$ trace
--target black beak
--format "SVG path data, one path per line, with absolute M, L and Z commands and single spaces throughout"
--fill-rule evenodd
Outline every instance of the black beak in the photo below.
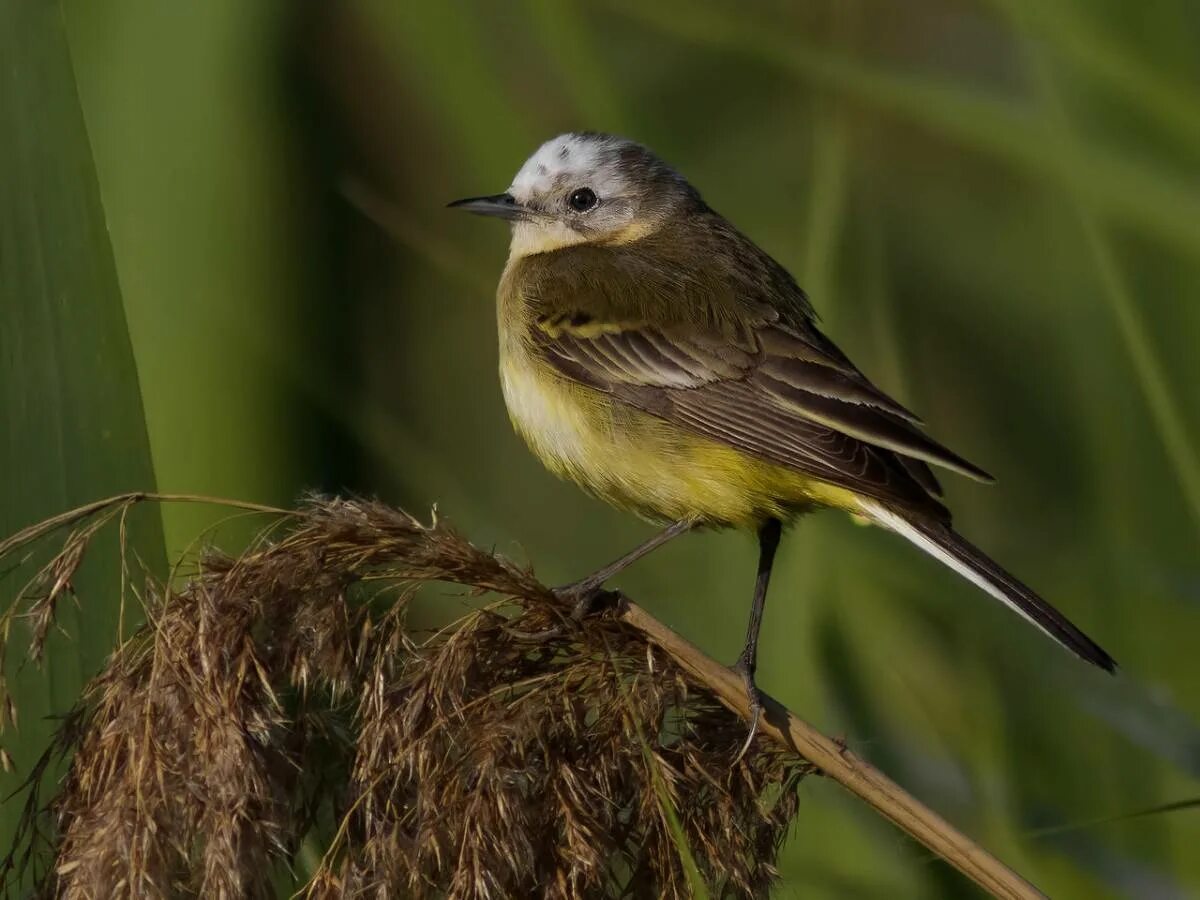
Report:
M 448 208 L 457 208 L 474 214 L 512 220 L 524 218 L 528 211 L 517 202 L 509 192 L 495 195 L 476 197 L 457 200 L 448 204 Z

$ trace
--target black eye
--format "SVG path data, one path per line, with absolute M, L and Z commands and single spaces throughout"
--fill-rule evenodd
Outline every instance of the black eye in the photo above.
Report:
M 598 201 L 596 194 L 590 188 L 581 188 L 574 191 L 567 200 L 571 208 L 579 212 L 585 212 L 595 207 Z

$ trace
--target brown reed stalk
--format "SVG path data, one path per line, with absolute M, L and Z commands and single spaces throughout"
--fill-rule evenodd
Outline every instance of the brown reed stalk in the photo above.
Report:
M 54 744 L 31 774 L 23 828 L 0 873 L 8 890 L 32 879 L 42 896 L 271 897 L 300 848 L 320 844 L 323 856 L 299 892 L 310 897 L 762 896 L 775 876 L 774 860 L 798 807 L 797 784 L 815 771 L 833 778 L 997 897 L 1039 897 L 1035 889 L 851 752 L 771 701 L 759 737 L 736 763 L 748 710 L 739 679 L 626 598 L 581 625 L 570 621 L 552 592 L 523 568 L 470 544 L 436 519 L 428 526 L 403 512 L 375 502 L 312 498 L 295 511 L 238 505 L 284 517 L 240 557 L 204 554 L 194 575 L 178 588 L 148 579 L 140 595 L 147 623 L 117 649 L 60 727 Z M 36 658 L 93 534 L 145 500 L 207 500 L 187 496 L 128 494 L 65 513 L 0 542 L 0 559 L 13 556 L 58 529 L 68 529 L 60 549 L 0 615 L 0 660 L 17 617 L 27 619 Z M 433 633 L 411 627 L 408 610 L 420 586 L 443 581 L 500 596 Z M 68 775 L 47 800 L 37 793 L 57 758 L 70 758 Z

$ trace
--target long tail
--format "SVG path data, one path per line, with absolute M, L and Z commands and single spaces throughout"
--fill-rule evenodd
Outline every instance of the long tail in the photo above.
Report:
M 1088 637 L 1061 613 L 947 525 L 936 522 L 907 518 L 901 514 L 873 501 L 863 501 L 863 511 L 873 520 L 901 535 L 1012 609 L 1056 641 L 1084 660 L 1110 672 L 1116 671 L 1116 664 L 1112 657 Z

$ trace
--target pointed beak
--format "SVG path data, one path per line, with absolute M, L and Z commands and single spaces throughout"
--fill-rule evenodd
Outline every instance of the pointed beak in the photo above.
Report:
M 494 217 L 510 220 L 517 220 L 528 216 L 528 210 L 516 202 L 515 198 L 508 192 L 495 195 L 476 197 L 457 200 L 448 204 L 449 208 L 460 209 L 478 215 Z

